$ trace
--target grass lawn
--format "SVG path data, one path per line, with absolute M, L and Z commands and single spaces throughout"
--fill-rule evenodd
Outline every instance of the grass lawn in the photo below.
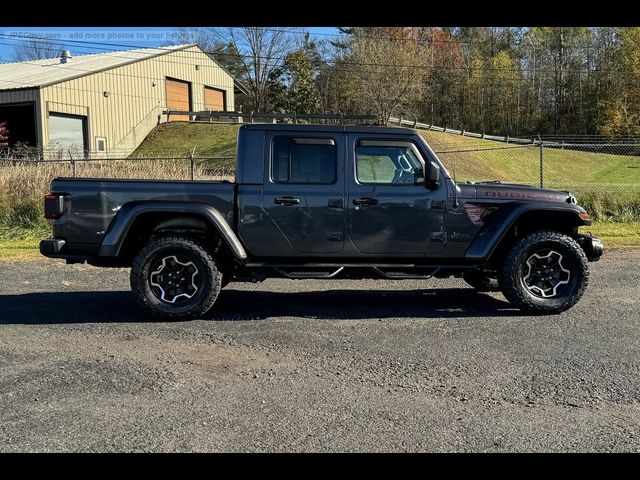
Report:
M 39 254 L 38 245 L 40 240 L 36 239 L 31 239 L 27 240 L 0 240 L 0 260 L 32 260 L 40 258 L 44 258 Z
M 506 148 L 514 145 L 439 132 L 419 131 L 452 174 L 455 169 L 456 178 L 463 181 L 496 180 L 539 185 L 540 177 L 540 148 L 536 146 L 527 146 L 516 148 Z M 547 147 L 543 149 L 544 186 L 550 188 L 569 189 L 575 192 L 591 190 L 614 191 L 618 194 L 633 195 L 640 191 L 640 156 L 624 155 L 626 147 L 614 147 L 608 152 L 591 152 Z M 475 149 L 475 151 L 458 151 Z
M 602 239 L 605 244 L 605 249 L 612 247 L 636 247 L 640 248 L 640 222 L 614 223 L 616 222 L 595 222 L 593 226 L 589 227 L 583 227 L 579 233 L 586 233 L 589 231 Z M 45 259 L 39 253 L 38 246 L 40 239 L 46 237 L 46 234 L 41 237 L 34 237 L 25 239 L 17 240 L 0 239 L 0 260 L 24 260 Z
M 232 159 L 221 161 L 221 165 L 235 166 L 236 140 L 239 124 L 216 124 L 176 122 L 159 125 L 153 130 L 131 156 L 188 156 L 191 150 L 195 147 L 195 157 L 232 157 Z
M 608 246 L 636 246 L 640 247 L 640 222 L 638 221 L 621 223 L 617 222 L 596 222 L 590 227 L 582 227 L 579 232 L 584 234 L 590 231 L 594 235 L 602 239 L 605 244 L 605 248 Z
M 17 260 L 21 259 L 28 260 L 43 258 L 39 252 L 39 245 L 40 239 L 45 238 L 50 235 L 50 230 L 49 226 L 45 224 L 35 228 L 29 229 L 21 227 L 9 227 L 4 225 L 0 225 L 0 260 L 5 259 L 12 259 Z

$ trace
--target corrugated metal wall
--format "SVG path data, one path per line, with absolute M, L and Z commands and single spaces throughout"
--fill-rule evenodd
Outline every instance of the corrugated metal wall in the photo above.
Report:
M 41 111 L 40 106 L 40 90 L 37 88 L 29 88 L 31 89 L 9 90 L 0 90 L 0 105 L 8 104 L 36 103 L 36 112 Z M 36 120 L 36 137 L 39 144 L 42 143 L 42 133 L 41 116 L 36 115 L 35 122 Z
M 167 117 L 160 114 L 166 107 L 166 91 L 165 78 L 169 77 L 191 82 L 193 110 L 204 110 L 204 87 L 208 86 L 226 90 L 227 110 L 235 110 L 233 79 L 204 53 L 196 47 L 190 47 L 184 50 L 178 51 L 42 88 L 41 96 L 42 106 L 40 110 L 43 129 L 43 137 L 48 143 L 48 111 L 77 115 L 88 115 L 88 145 L 93 153 L 96 149 L 96 137 L 106 137 L 110 157 L 126 156 L 134 150 L 159 121 L 164 122 Z

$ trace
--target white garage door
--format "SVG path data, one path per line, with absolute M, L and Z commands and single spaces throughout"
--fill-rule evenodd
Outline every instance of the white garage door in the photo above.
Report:
M 51 147 L 55 149 L 60 149 L 69 150 L 73 153 L 81 152 L 86 150 L 86 117 L 54 113 L 50 113 L 48 125 L 49 127 L 49 142 Z

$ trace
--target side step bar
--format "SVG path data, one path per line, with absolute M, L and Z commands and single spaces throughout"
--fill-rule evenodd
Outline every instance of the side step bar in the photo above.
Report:
M 291 279 L 322 279 L 345 278 L 379 278 L 393 280 L 406 280 L 410 279 L 419 280 L 429 279 L 444 269 L 449 270 L 468 269 L 468 266 L 449 266 L 397 265 L 376 266 L 372 265 L 350 265 L 334 266 L 333 265 L 309 265 L 299 266 L 289 265 L 265 265 L 258 268 L 270 269 L 275 272 L 281 277 Z M 455 273 L 449 273 L 445 272 L 445 277 Z
M 432 273 L 424 275 L 409 274 L 400 272 L 385 272 L 377 267 L 371 267 L 371 269 L 377 273 L 382 277 L 388 279 L 396 280 L 413 279 L 428 279 L 434 276 L 440 269 L 440 267 L 436 267 Z
M 286 278 L 295 279 L 310 279 L 314 278 L 321 279 L 328 279 L 333 278 L 343 271 L 345 267 L 338 267 L 335 271 L 331 272 L 315 272 L 311 271 L 307 272 L 298 272 L 294 273 L 290 272 L 286 272 L 278 268 L 274 268 L 274 270 Z

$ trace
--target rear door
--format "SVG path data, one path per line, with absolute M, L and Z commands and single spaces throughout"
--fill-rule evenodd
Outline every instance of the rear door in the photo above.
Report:
M 437 253 L 443 250 L 446 239 L 443 226 L 446 201 L 446 186 L 443 181 L 435 191 L 427 188 L 424 180 L 425 162 L 430 160 L 415 142 L 354 135 L 349 135 L 349 190 L 347 206 L 348 214 L 348 235 L 358 251 L 367 254 L 394 255 L 425 255 Z
M 343 250 L 345 235 L 345 220 L 344 138 L 342 134 L 336 133 L 273 132 L 267 134 L 267 164 L 264 169 L 263 201 L 262 205 L 263 211 L 281 234 L 280 241 L 272 241 L 271 256 L 318 254 L 333 255 Z

